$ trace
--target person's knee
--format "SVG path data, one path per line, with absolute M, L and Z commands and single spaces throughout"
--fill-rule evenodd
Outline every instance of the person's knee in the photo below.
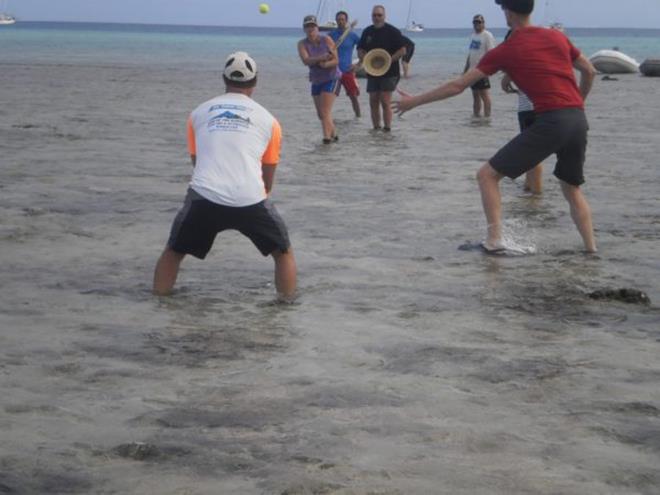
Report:
M 295 260 L 293 253 L 292 247 L 290 245 L 289 248 L 284 251 L 277 249 L 271 253 L 273 258 L 276 263 L 283 263 L 290 262 Z
M 476 175 L 476 179 L 480 182 L 487 180 L 488 172 L 489 172 L 487 168 L 491 166 L 487 163 L 485 163 L 477 170 Z
M 161 259 L 169 263 L 180 263 L 183 259 L 185 257 L 185 253 L 181 253 L 172 249 L 168 245 L 163 251 L 161 255 Z
M 485 162 L 479 169 L 476 174 L 477 181 L 481 184 L 485 184 L 494 182 L 497 183 L 502 176 L 495 170 L 489 162 Z
M 579 186 L 574 185 L 559 179 L 560 184 L 562 192 L 564 196 L 569 202 L 573 203 L 577 199 L 578 199 L 581 194 L 581 190 Z

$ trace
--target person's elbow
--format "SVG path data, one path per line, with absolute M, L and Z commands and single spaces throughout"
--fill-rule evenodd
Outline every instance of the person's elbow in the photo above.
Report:
M 300 52 L 299 55 L 301 62 L 306 66 L 310 66 L 311 64 L 311 57 L 306 53 Z
M 597 72 L 595 68 L 588 60 L 583 63 L 579 64 L 577 68 L 583 78 L 591 80 L 596 78 Z
M 580 73 L 583 77 L 592 79 L 596 77 L 597 73 L 596 69 L 593 65 L 587 58 L 582 55 L 575 62 L 574 66 Z
M 593 65 L 589 64 L 586 70 L 585 77 L 589 78 L 591 80 L 595 79 L 597 75 L 597 71 Z

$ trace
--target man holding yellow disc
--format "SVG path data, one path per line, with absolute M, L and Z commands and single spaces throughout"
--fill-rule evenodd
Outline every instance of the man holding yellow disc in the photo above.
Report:
M 389 60 L 384 56 L 373 57 L 372 66 L 377 70 L 369 70 L 368 63 L 364 65 L 367 72 L 367 92 L 369 96 L 372 123 L 375 130 L 382 129 L 386 132 L 391 131 L 392 115 L 391 103 L 393 91 L 396 89 L 400 76 L 399 59 L 404 56 L 406 52 L 404 40 L 401 31 L 385 21 L 385 7 L 381 5 L 375 5 L 372 10 L 372 25 L 364 29 L 358 47 L 358 55 L 361 63 L 365 63 L 365 57 L 370 60 L 368 53 L 376 48 L 386 51 L 390 56 Z M 380 68 L 384 67 L 389 61 L 389 68 L 381 74 Z M 381 125 L 381 108 L 382 110 L 382 128 Z

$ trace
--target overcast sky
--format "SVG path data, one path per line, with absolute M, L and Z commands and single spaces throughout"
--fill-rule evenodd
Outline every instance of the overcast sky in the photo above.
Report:
M 8 10 L 21 20 L 32 21 L 72 21 L 242 26 L 298 27 L 304 14 L 317 12 L 318 0 L 266 0 L 270 7 L 270 13 L 266 15 L 258 14 L 258 7 L 262 0 L 0 0 L 8 3 Z M 569 27 L 617 27 L 660 28 L 660 0 L 537 0 L 535 21 L 541 23 L 559 21 Z M 483 13 L 490 27 L 504 27 L 502 12 L 493 0 L 412 0 L 412 20 L 423 23 L 428 27 L 469 27 L 473 13 Z M 359 20 L 359 28 L 369 24 L 371 7 L 377 3 L 383 3 L 387 9 L 389 22 L 400 27 L 405 24 L 408 11 L 409 0 L 341 0 L 328 2 L 331 11 L 341 8 L 346 9 L 352 17 Z

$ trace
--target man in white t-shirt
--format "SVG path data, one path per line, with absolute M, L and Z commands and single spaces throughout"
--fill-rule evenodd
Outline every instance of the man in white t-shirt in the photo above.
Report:
M 235 52 L 227 58 L 223 73 L 226 93 L 200 104 L 190 115 L 188 122 L 188 148 L 194 168 L 184 205 L 175 218 L 167 245 L 157 263 L 154 276 L 153 292 L 158 295 L 168 295 L 175 284 L 181 262 L 187 254 L 203 259 L 210 250 L 218 232 L 230 229 L 237 230 L 250 239 L 264 256 L 272 255 L 275 263 L 275 284 L 279 297 L 287 301 L 294 297 L 296 286 L 296 265 L 285 224 L 268 198 L 273 184 L 275 169 L 280 157 L 281 129 L 279 122 L 263 107 L 251 98 L 257 82 L 257 67 L 253 59 L 245 52 Z
M 496 45 L 493 35 L 485 29 L 485 22 L 484 17 L 480 14 L 476 14 L 473 19 L 473 24 L 474 32 L 470 40 L 469 52 L 464 70 L 464 73 L 477 66 L 482 57 Z M 471 86 L 473 98 L 473 118 L 481 118 L 481 109 L 483 103 L 484 117 L 489 120 L 491 114 L 490 83 L 488 77 L 486 77 Z

